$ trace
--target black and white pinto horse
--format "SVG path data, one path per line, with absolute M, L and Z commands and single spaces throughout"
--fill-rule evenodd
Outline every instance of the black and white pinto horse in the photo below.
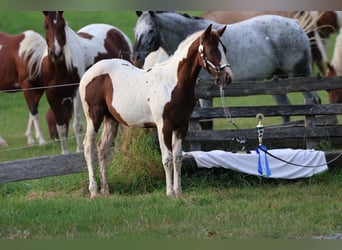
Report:
M 38 105 L 44 90 L 41 86 L 40 77 L 40 61 L 43 55 L 46 43 L 43 37 L 38 33 L 31 30 L 27 30 L 19 34 L 13 35 L 0 32 L 0 91 L 6 93 L 13 93 L 17 91 L 23 91 L 26 103 L 29 109 L 29 114 L 28 125 L 26 130 L 27 142 L 29 146 L 35 143 L 32 133 L 33 127 L 35 128 L 35 134 L 39 144 L 45 144 L 45 140 L 39 124 Z M 4 138 L 0 135 L 0 146 L 7 146 L 7 143 Z
M 106 178 L 106 168 L 110 147 L 113 143 L 117 133 L 119 123 L 129 126 L 148 127 L 157 127 L 159 141 L 166 178 L 166 195 L 181 194 L 182 142 L 187 133 L 188 121 L 196 102 L 195 89 L 196 80 L 201 68 L 206 69 L 218 84 L 230 83 L 232 79 L 232 74 L 225 55 L 225 48 L 220 39 L 226 28 L 214 31 L 210 24 L 205 31 L 198 32 L 188 38 L 181 44 L 170 59 L 149 69 L 140 69 L 128 62 L 120 59 L 102 60 L 90 68 L 83 76 L 80 83 L 80 93 L 87 124 L 86 135 L 84 141 L 84 153 L 88 168 L 89 176 L 89 189 L 91 197 L 99 195 L 93 167 L 94 162 L 95 142 L 96 135 L 103 121 L 103 131 L 98 146 L 98 154 L 101 183 L 101 193 L 105 195 L 110 194 Z
M 223 43 L 228 49 L 226 56 L 231 65 L 235 81 L 256 80 L 270 79 L 275 75 L 282 77 L 310 76 L 312 72 L 312 61 L 310 43 L 307 35 L 302 28 L 297 20 L 274 15 L 263 15 L 233 24 L 227 25 L 227 30 L 221 38 Z M 136 65 L 143 65 L 147 54 L 161 47 L 168 53 L 175 51 L 179 43 L 192 33 L 205 28 L 211 23 L 215 29 L 221 25 L 210 20 L 178 13 L 179 12 L 150 12 L 137 12 L 139 17 L 134 28 L 135 36 L 134 56 L 133 61 Z M 319 103 L 320 99 L 315 92 L 304 92 L 306 103 Z M 291 105 L 286 93 L 283 94 L 274 96 L 277 103 L 281 105 Z M 200 78 L 206 80 L 210 80 L 207 74 L 201 72 Z M 212 106 L 212 100 L 208 100 L 209 103 L 201 105 Z M 290 117 L 284 117 L 283 122 L 288 121 Z
M 62 154 L 69 153 L 66 141 L 67 123 L 64 118 L 65 110 L 66 105 L 62 105 L 65 99 L 70 99 L 74 98 L 74 128 L 77 144 L 77 152 L 82 151 L 82 143 L 81 139 L 83 111 L 78 92 L 78 84 L 85 71 L 96 62 L 103 59 L 114 58 L 122 58 L 129 61 L 133 47 L 131 42 L 127 36 L 117 28 L 111 25 L 105 24 L 90 24 L 80 29 L 77 33 L 68 26 L 63 16 L 63 11 L 44 11 L 45 18 L 44 23 L 47 47 L 41 67 L 43 84 L 47 86 L 46 93 L 47 99 L 55 115 L 58 136 L 61 140 Z

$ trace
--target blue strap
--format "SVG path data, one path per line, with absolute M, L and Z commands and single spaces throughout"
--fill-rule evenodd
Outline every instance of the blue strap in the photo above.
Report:
M 269 176 L 271 175 L 271 171 L 269 165 L 266 152 L 267 152 L 267 147 L 263 145 L 259 145 L 256 149 L 256 151 L 258 155 L 258 170 L 259 174 L 263 175 L 263 168 L 262 164 L 261 157 L 259 149 L 260 148 L 265 152 L 264 157 L 265 158 L 264 160 L 265 164 L 266 176 L 270 177 Z

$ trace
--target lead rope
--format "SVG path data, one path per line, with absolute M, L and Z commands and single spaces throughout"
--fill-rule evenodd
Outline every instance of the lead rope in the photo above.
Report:
M 233 121 L 231 114 L 227 105 L 226 104 L 225 99 L 224 92 L 222 84 L 220 84 L 219 87 L 220 97 L 222 106 L 226 120 L 236 128 L 236 130 L 240 131 L 240 129 Z M 244 151 L 245 149 L 246 140 L 244 139 L 238 138 L 240 137 L 236 137 L 231 140 L 236 140 L 239 144 L 243 145 L 241 149 L 241 151 Z
M 259 156 L 258 163 L 258 172 L 263 175 L 263 168 L 260 156 L 260 151 L 264 152 L 265 154 L 265 160 L 264 160 L 266 171 L 266 175 L 270 177 L 271 173 L 266 155 L 268 155 L 275 159 L 290 165 L 306 168 L 311 168 L 320 167 L 331 164 L 333 162 L 342 156 L 342 152 L 328 162 L 322 164 L 316 165 L 306 165 L 290 162 L 279 157 L 269 152 L 266 146 L 262 145 L 262 141 L 263 137 L 264 127 L 261 121 L 263 120 L 264 116 L 264 115 L 260 113 L 255 116 L 258 120 L 258 124 L 256 128 L 257 129 L 259 144 L 256 148 L 256 151 Z

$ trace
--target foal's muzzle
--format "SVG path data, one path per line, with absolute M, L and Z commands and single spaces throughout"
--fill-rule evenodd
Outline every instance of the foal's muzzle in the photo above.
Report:
M 223 65 L 218 66 L 220 67 L 216 67 L 216 72 L 215 83 L 218 84 L 229 84 L 232 82 L 233 78 L 233 74 L 232 72 L 229 64 L 225 64 Z

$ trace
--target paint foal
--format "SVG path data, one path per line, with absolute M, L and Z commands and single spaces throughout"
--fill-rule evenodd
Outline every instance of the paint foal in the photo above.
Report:
M 36 88 L 41 86 L 39 75 L 40 71 L 39 63 L 43 55 L 46 43 L 43 37 L 34 31 L 29 30 L 16 35 L 11 35 L 0 32 L 0 91 L 7 93 L 11 93 L 22 90 L 29 110 L 29 118 L 26 132 L 27 142 L 30 146 L 35 143 L 34 139 L 31 132 L 34 126 L 37 139 L 40 144 L 44 144 L 45 140 L 39 125 L 38 110 L 38 106 L 40 99 L 44 92 L 44 89 Z M 6 141 L 0 136 L 0 145 L 7 145 Z M 29 90 L 30 88 L 34 88 L 34 90 Z
M 95 197 L 98 193 L 93 167 L 95 148 L 95 139 L 102 122 L 104 123 L 102 133 L 98 147 L 98 153 L 101 182 L 101 194 L 109 195 L 109 190 L 106 178 L 106 167 L 110 149 L 117 133 L 119 123 L 129 126 L 148 127 L 157 127 L 158 135 L 166 179 L 166 195 L 181 194 L 182 141 L 186 135 L 188 127 L 188 120 L 193 110 L 196 100 L 194 91 L 196 80 L 201 68 L 205 68 L 212 76 L 218 84 L 230 83 L 232 79 L 232 74 L 225 56 L 225 49 L 220 40 L 220 36 L 224 33 L 225 27 L 217 31 L 211 31 L 211 25 L 203 32 L 198 32 L 187 39 L 181 44 L 173 56 L 167 61 L 149 69 L 140 69 L 125 61 L 119 59 L 105 60 L 99 62 L 89 69 L 82 78 L 80 84 L 80 94 L 87 122 L 87 128 L 84 143 L 84 153 L 89 173 L 89 189 L 91 197 Z
M 87 69 L 96 62 L 103 59 L 112 58 L 121 58 L 129 60 L 132 50 L 132 45 L 128 37 L 116 27 L 105 24 L 92 24 L 84 27 L 77 32 L 73 31 L 67 24 L 63 16 L 63 11 L 56 11 L 54 12 L 44 11 L 45 18 L 44 25 L 47 45 L 46 56 L 42 62 L 42 73 L 43 83 L 47 85 L 46 93 L 47 99 L 55 115 L 57 126 L 58 137 L 61 139 L 62 154 L 68 153 L 66 138 L 67 126 L 63 114 L 69 113 L 63 109 L 63 100 L 70 98 L 74 98 L 74 123 L 73 125 L 77 142 L 77 152 L 82 150 L 81 134 L 82 130 L 82 108 L 79 97 L 78 90 L 78 84 L 82 76 Z

